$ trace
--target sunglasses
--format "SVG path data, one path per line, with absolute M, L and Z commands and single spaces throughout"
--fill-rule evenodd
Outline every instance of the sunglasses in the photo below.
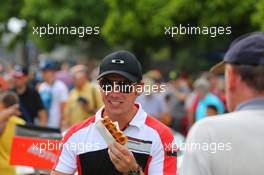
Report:
M 105 78 L 104 78 L 100 80 L 99 79 L 99 84 L 102 90 L 104 90 L 106 92 L 113 92 L 111 91 L 117 92 L 126 93 L 130 93 L 134 90 L 133 85 L 137 84 L 135 82 L 127 81 L 112 81 Z

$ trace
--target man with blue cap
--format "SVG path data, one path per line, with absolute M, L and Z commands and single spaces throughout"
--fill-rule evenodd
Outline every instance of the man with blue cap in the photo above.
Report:
M 264 32 L 256 32 L 251 34 L 243 35 L 234 41 L 225 55 L 223 61 L 212 68 L 211 71 L 217 73 L 225 72 L 225 90 L 228 108 L 230 113 L 225 114 L 220 117 L 216 117 L 205 119 L 195 124 L 188 135 L 186 145 L 196 145 L 191 147 L 186 147 L 180 172 L 181 175 L 250 175 L 263 174 L 264 158 L 264 142 L 263 138 L 264 134 L 264 48 Z

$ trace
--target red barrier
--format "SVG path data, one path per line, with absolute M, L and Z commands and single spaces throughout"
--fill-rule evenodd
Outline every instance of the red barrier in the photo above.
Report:
M 21 136 L 14 136 L 13 138 L 13 142 L 11 150 L 11 157 L 10 161 L 11 165 L 15 165 L 30 166 L 36 169 L 42 169 L 51 170 L 54 163 L 55 163 L 57 154 L 60 149 L 60 141 L 58 140 L 52 140 L 40 138 L 27 137 Z

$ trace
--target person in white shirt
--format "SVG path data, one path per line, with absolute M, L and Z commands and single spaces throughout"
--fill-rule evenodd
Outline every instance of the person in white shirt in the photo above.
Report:
M 42 78 L 44 82 L 40 84 L 39 89 L 38 89 L 42 100 L 46 109 L 48 113 L 48 119 L 47 126 L 49 127 L 58 128 L 62 127 L 63 119 L 63 113 L 64 109 L 68 96 L 68 91 L 67 87 L 62 81 L 58 80 L 55 79 L 56 67 L 55 63 L 51 60 L 47 60 L 40 65 L 40 67 L 42 71 Z
M 180 175 L 259 175 L 264 173 L 264 126 L 264 50 L 264 32 L 256 32 L 256 33 L 245 35 L 234 41 L 225 55 L 223 61 L 212 68 L 212 72 L 225 72 L 225 89 L 227 104 L 230 113 L 222 115 L 219 117 L 207 118 L 202 120 L 194 125 L 188 135 L 187 138 L 183 160 L 180 170 Z

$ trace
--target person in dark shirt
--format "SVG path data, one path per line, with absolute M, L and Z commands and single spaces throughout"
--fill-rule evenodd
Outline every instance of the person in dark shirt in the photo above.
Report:
M 14 92 L 16 92 L 19 98 L 19 104 L 20 110 L 22 114 L 21 117 L 28 123 L 36 124 L 35 121 L 38 117 L 39 125 L 41 126 L 45 126 L 47 121 L 47 114 L 45 110 L 39 94 L 35 89 L 29 86 L 28 85 L 28 71 L 26 67 L 20 66 L 15 66 L 12 75 L 15 81 L 14 82 Z

